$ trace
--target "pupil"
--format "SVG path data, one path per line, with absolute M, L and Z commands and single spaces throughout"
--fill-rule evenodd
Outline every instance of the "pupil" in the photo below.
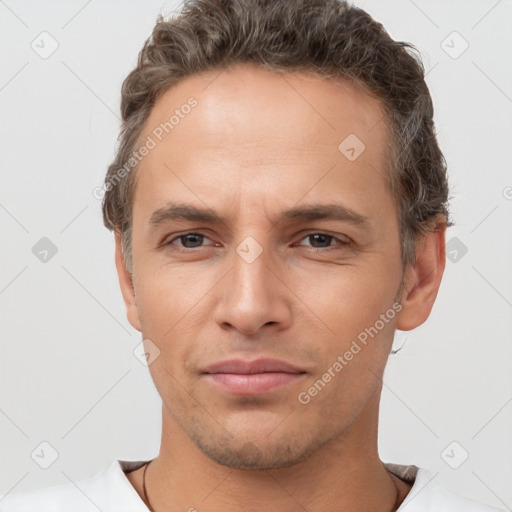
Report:
M 331 245 L 329 243 L 331 238 L 329 235 L 319 234 L 313 234 L 315 235 L 310 235 L 310 242 L 311 240 L 313 246 L 317 247 L 316 242 L 320 242 L 321 247 L 323 242 L 327 242 L 327 246 Z
M 203 235 L 197 234 L 189 234 L 182 237 L 182 242 L 184 246 L 189 248 L 192 247 L 196 247 L 201 244 Z M 191 244 L 193 245 L 188 245 L 189 242 L 193 243 Z

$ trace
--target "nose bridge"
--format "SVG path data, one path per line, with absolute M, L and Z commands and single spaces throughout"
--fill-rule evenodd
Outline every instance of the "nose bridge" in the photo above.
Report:
M 261 299 L 267 294 L 267 301 L 271 298 L 268 289 L 271 285 L 268 274 L 271 274 L 271 257 L 268 247 L 264 248 L 252 237 L 247 237 L 237 246 L 233 260 L 233 278 L 236 291 L 242 301 L 249 301 L 257 299 Z
M 225 326 L 230 325 L 240 331 L 248 334 L 257 332 L 261 327 L 267 324 L 277 324 L 283 327 L 290 322 L 290 310 L 286 294 L 286 288 L 274 274 L 278 273 L 278 263 L 269 246 L 260 244 L 254 237 L 248 236 L 241 241 L 235 249 L 232 260 L 232 269 L 224 283 L 222 297 L 217 309 L 217 322 Z

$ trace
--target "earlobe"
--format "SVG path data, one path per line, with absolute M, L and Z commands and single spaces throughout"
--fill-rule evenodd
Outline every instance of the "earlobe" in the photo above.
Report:
M 122 294 L 125 305 L 128 320 L 133 327 L 140 332 L 142 331 L 133 283 L 132 278 L 126 266 L 122 251 L 121 235 L 119 233 L 115 233 L 115 262 Z
M 416 262 L 406 269 L 405 282 L 401 298 L 402 309 L 396 318 L 396 328 L 405 331 L 413 329 L 424 323 L 429 316 L 433 307 L 440 285 L 445 266 L 445 225 L 425 235 L 416 243 Z

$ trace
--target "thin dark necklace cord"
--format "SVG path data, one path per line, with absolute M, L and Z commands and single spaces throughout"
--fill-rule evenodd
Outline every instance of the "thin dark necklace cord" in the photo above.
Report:
M 148 467 L 152 460 L 149 460 L 145 465 L 143 473 L 143 489 L 144 499 L 150 512 L 155 512 L 150 503 L 147 492 L 146 487 L 146 471 Z M 400 493 L 395 481 L 393 477 L 390 475 L 392 481 L 395 488 L 396 494 L 396 498 L 393 507 L 390 512 L 394 512 L 398 509 L 399 505 L 400 497 Z

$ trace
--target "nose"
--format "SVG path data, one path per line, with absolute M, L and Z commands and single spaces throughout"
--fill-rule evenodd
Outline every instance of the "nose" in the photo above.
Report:
M 291 324 L 292 318 L 291 310 L 293 295 L 283 280 L 281 265 L 269 254 L 269 250 L 264 249 L 254 260 L 246 258 L 243 252 L 234 252 L 234 262 L 231 270 L 219 284 L 220 290 L 220 297 L 215 312 L 215 322 L 224 329 L 234 329 L 246 335 L 255 335 L 264 327 L 279 330 L 287 328 Z

